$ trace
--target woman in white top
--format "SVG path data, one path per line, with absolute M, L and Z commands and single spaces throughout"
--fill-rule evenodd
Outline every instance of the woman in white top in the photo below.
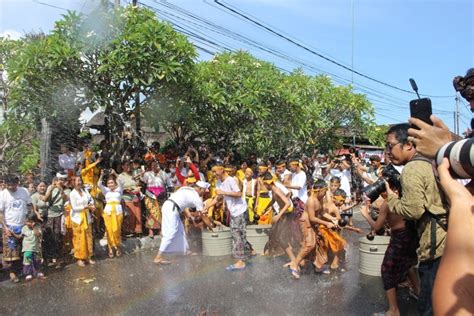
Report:
M 156 161 L 150 161 L 148 164 L 148 171 L 144 173 L 141 180 L 146 184 L 145 205 L 147 213 L 145 225 L 149 232 L 149 237 L 153 238 L 154 234 L 154 230 L 157 230 L 161 228 L 161 224 L 162 216 L 158 198 L 162 193 L 166 191 L 166 187 L 167 177 L 166 173 L 161 169 Z
M 83 187 L 83 183 L 81 177 L 75 177 L 74 182 L 74 189 L 70 192 L 71 216 L 73 238 L 74 256 L 77 260 L 77 264 L 80 266 L 85 266 L 85 261 L 87 261 L 91 264 L 95 264 L 95 261 L 91 259 L 93 255 L 92 219 L 91 221 L 90 211 L 95 211 L 94 201 L 91 196 Z
M 105 187 L 103 184 L 103 177 L 104 173 L 102 169 L 98 182 L 98 186 L 105 198 L 106 202 L 103 214 L 104 222 L 107 234 L 108 254 L 110 258 L 114 258 L 114 248 L 115 250 L 115 254 L 118 258 L 122 255 L 121 248 L 121 229 L 123 221 L 123 211 L 121 203 L 121 197 L 123 193 L 123 184 L 119 181 L 117 181 L 117 175 L 113 169 L 111 174 L 108 178 Z

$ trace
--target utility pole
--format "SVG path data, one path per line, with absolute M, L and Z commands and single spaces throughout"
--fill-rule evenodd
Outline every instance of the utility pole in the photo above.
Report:
M 120 7 L 120 0 L 115 0 L 114 2 L 114 6 L 116 9 Z
M 459 135 L 460 133 L 459 119 L 460 115 L 459 110 L 459 106 L 460 100 L 458 95 L 457 93 L 455 98 L 456 102 L 456 107 L 455 118 L 456 134 Z
M 352 67 L 351 76 L 351 82 L 353 85 L 354 81 L 354 27 L 355 23 L 354 6 L 354 0 L 351 0 L 352 21 L 352 38 L 351 61 L 351 69 Z

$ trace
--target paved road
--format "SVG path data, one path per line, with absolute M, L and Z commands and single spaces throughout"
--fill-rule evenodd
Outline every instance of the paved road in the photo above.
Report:
M 346 233 L 350 248 L 348 252 L 348 272 L 341 274 L 327 275 L 315 275 L 308 269 L 304 271 L 300 280 L 293 280 L 286 269 L 281 267 L 285 262 L 284 258 L 256 257 L 246 270 L 241 272 L 227 272 L 223 269 L 232 262 L 231 258 L 189 257 L 175 257 L 174 265 L 161 267 L 151 264 L 155 251 L 146 251 L 130 254 L 119 259 L 100 260 L 96 266 L 89 266 L 82 268 L 72 265 L 60 271 L 48 272 L 48 280 L 35 280 L 30 283 L 11 284 L 7 281 L 0 283 L 0 315 L 111 315 L 115 314 L 132 315 L 197 315 L 205 311 L 209 315 L 366 315 L 386 309 L 385 298 L 380 278 L 361 275 L 358 271 L 358 234 Z M 401 291 L 399 298 L 403 315 L 414 315 L 416 309 L 415 302 L 409 299 L 405 291 Z M 361 227 L 361 222 L 355 221 Z

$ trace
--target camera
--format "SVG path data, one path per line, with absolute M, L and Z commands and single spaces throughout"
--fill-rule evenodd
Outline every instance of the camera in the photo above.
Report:
M 451 142 L 444 145 L 438 150 L 436 157 L 436 164 L 438 165 L 442 163 L 443 158 L 448 158 L 450 165 L 449 169 L 450 173 L 453 178 L 462 179 L 469 179 L 474 178 L 474 150 L 473 148 L 474 138 L 469 138 L 459 141 L 455 142 Z
M 385 180 L 393 187 L 397 189 L 400 193 L 401 189 L 400 178 L 400 174 L 397 169 L 395 169 L 393 165 L 389 164 L 383 169 L 382 173 L 382 177 L 379 178 L 375 183 L 371 184 L 361 190 L 369 198 L 371 202 L 375 201 L 380 195 L 382 193 L 386 191 Z

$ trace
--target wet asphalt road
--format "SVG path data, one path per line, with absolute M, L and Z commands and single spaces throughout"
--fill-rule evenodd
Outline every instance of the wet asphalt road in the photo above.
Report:
M 232 262 L 232 258 L 192 257 L 175 257 L 171 266 L 157 266 L 151 263 L 156 251 L 144 251 L 130 254 L 118 259 L 99 260 L 96 265 L 83 268 L 71 265 L 60 271 L 47 271 L 47 280 L 34 280 L 30 283 L 11 284 L 7 281 L 0 283 L 0 314 L 5 315 L 150 315 L 332 315 L 370 315 L 374 312 L 383 311 L 387 308 L 381 278 L 362 275 L 358 271 L 358 235 L 347 231 L 345 235 L 349 243 L 347 272 L 329 275 L 314 275 L 309 267 L 304 270 L 300 280 L 293 280 L 287 269 L 282 267 L 286 258 L 255 257 L 245 271 L 227 272 L 223 269 Z M 399 294 L 399 303 L 403 315 L 416 315 L 416 302 L 408 298 L 406 290 L 402 289 Z M 357 226 L 362 227 L 363 223 L 356 221 Z

